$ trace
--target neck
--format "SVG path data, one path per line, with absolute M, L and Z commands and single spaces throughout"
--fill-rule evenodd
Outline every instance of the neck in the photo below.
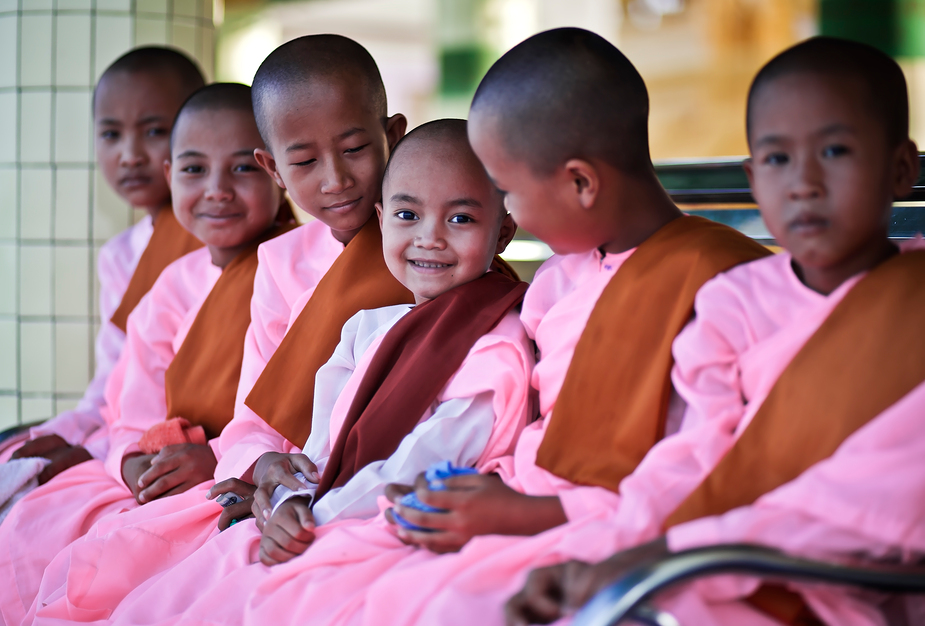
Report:
M 818 268 L 810 266 L 802 265 L 794 259 L 792 263 L 795 272 L 803 284 L 820 294 L 827 295 L 831 293 L 847 280 L 859 273 L 873 269 L 899 252 L 898 248 L 888 239 L 884 238 L 871 245 L 861 253 L 850 257 L 845 262 L 828 267 Z
M 346 231 L 340 230 L 336 230 L 332 229 L 332 236 L 340 242 L 345 246 L 362 230 L 363 226 L 359 228 L 355 229 Z
M 170 207 L 169 201 L 154 207 L 138 207 L 145 211 L 151 216 L 152 220 L 156 220 L 158 215 L 165 210 L 171 210 Z
M 615 207 L 608 240 L 599 247 L 602 251 L 608 253 L 620 253 L 638 246 L 671 221 L 682 216 L 682 211 L 676 206 L 658 180 L 652 169 L 641 176 L 630 179 L 619 185 L 615 197 L 607 201 L 609 205 Z
M 207 244 L 213 265 L 223 269 L 242 252 L 256 242 L 260 240 L 260 237 L 275 226 L 272 225 L 259 236 L 236 246 L 226 247 L 220 247 Z

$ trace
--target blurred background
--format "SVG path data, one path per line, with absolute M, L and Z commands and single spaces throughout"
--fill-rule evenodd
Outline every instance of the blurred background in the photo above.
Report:
M 649 88 L 651 150 L 665 184 L 680 202 L 694 198 L 685 208 L 730 223 L 762 241 L 767 238 L 736 159 L 747 153 L 744 129 L 745 98 L 751 77 L 766 60 L 793 43 L 818 33 L 854 38 L 873 44 L 899 59 L 910 85 L 913 138 L 925 143 L 925 0 L 0 0 L 0 427 L 49 417 L 76 404 L 93 371 L 93 341 L 98 325 L 95 263 L 100 244 L 139 218 L 104 185 L 93 164 L 90 98 L 97 78 L 109 63 L 133 46 L 155 44 L 179 47 L 197 59 L 211 79 L 250 83 L 259 63 L 279 44 L 305 34 L 338 33 L 361 42 L 377 60 L 388 92 L 390 114 L 404 112 L 412 127 L 437 117 L 465 117 L 474 89 L 490 64 L 508 49 L 536 32 L 559 26 L 580 26 L 597 32 L 618 46 L 639 69 Z M 507 253 L 528 279 L 549 250 L 522 232 Z M 907 236 L 922 225 L 915 220 L 895 232 Z M 711 204 L 715 189 L 725 189 L 721 204 Z

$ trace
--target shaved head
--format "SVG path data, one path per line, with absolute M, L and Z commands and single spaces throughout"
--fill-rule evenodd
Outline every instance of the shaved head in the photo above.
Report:
M 749 91 L 746 124 L 750 139 L 755 105 L 764 90 L 770 87 L 777 78 L 794 74 L 807 74 L 854 79 L 862 82 L 866 96 L 863 103 L 884 127 L 890 145 L 897 145 L 909 136 L 909 111 L 907 87 L 901 68 L 891 57 L 873 47 L 862 43 L 830 37 L 814 37 L 787 49 L 765 65 L 756 76 Z
M 185 115 L 195 112 L 206 110 L 210 111 L 223 110 L 241 111 L 253 114 L 251 88 L 246 85 L 237 83 L 214 83 L 201 88 L 193 93 L 183 104 L 178 113 L 171 132 L 171 146 L 174 141 L 174 134 L 181 118 Z
M 103 73 L 94 92 L 94 104 L 96 97 L 96 92 L 100 84 L 109 77 L 115 74 L 150 74 L 171 82 L 178 88 L 181 98 L 185 99 L 196 90 L 204 86 L 205 78 L 196 64 L 187 56 L 178 50 L 155 46 L 136 48 L 126 53 L 113 62 Z
M 560 28 L 540 33 L 515 46 L 492 66 L 480 84 L 474 98 L 470 117 L 484 116 L 492 122 L 509 156 L 526 163 L 539 175 L 547 176 L 571 158 L 597 158 L 625 172 L 639 172 L 651 168 L 648 146 L 648 94 L 642 78 L 627 58 L 611 44 L 598 35 L 579 28 Z
M 320 85 L 347 81 L 361 84 L 366 93 L 368 104 L 384 123 L 387 117 L 387 102 L 385 88 L 375 61 L 365 48 L 351 39 L 337 35 L 311 35 L 298 38 L 281 45 L 264 60 L 254 77 L 252 94 L 254 111 L 262 137 L 269 147 L 271 113 L 273 106 L 285 105 L 285 98 L 298 90 L 309 90 Z

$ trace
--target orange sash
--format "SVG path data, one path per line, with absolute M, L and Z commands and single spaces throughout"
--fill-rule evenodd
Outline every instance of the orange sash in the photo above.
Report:
M 120 304 L 112 316 L 110 321 L 124 332 L 126 331 L 127 318 L 137 305 L 143 296 L 147 294 L 165 268 L 174 261 L 187 254 L 202 247 L 203 243 L 182 227 L 176 219 L 172 209 L 168 206 L 157 214 L 152 235 L 136 266 Z
M 244 403 L 293 444 L 302 447 L 310 434 L 316 372 L 330 358 L 340 339 L 342 326 L 360 310 L 414 302 L 412 294 L 393 277 L 385 264 L 378 220 L 374 216 L 350 242 L 322 279 L 303 310 L 294 322 L 247 397 Z
M 165 385 L 167 404 L 167 418 L 182 417 L 194 425 L 202 426 L 208 438 L 216 438 L 233 416 L 236 391 L 241 371 L 245 334 L 250 322 L 250 303 L 253 292 L 254 278 L 258 266 L 257 247 L 263 242 L 293 229 L 295 225 L 288 224 L 274 226 L 250 246 L 235 257 L 225 268 L 201 307 L 185 339 L 166 372 Z
M 666 521 L 666 528 L 754 503 L 761 496 L 797 478 L 811 466 L 831 456 L 847 438 L 925 381 L 925 334 L 921 319 L 925 306 L 925 251 L 896 255 L 870 272 L 849 292 L 788 365 L 742 435 L 704 481 Z M 764 585 L 747 601 L 755 607 L 790 624 L 819 623 L 798 594 L 774 585 Z
M 922 323 L 925 299 L 925 250 L 896 255 L 868 273 L 843 299 L 785 369 L 751 422 L 719 464 L 666 522 L 667 527 L 752 504 L 762 495 L 792 481 L 814 464 L 831 456 L 846 438 L 902 398 L 925 379 L 925 328 Z
M 663 437 L 671 388 L 672 342 L 692 315 L 695 294 L 706 281 L 733 266 L 771 254 L 766 248 L 731 228 L 700 217 L 682 216 L 665 225 L 637 248 L 616 273 L 599 298 L 578 343 L 537 457 L 538 465 L 576 484 L 600 486 L 616 491 L 621 480 L 635 469 L 649 449 Z

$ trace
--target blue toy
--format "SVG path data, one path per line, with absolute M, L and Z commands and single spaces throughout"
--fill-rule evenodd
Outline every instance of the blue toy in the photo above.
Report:
M 442 491 L 446 489 L 443 480 L 453 476 L 475 474 L 479 473 L 474 468 L 460 467 L 455 467 L 448 461 L 436 462 L 428 468 L 424 475 L 430 491 Z M 430 513 L 444 513 L 448 510 L 430 506 L 420 501 L 414 491 L 402 497 L 400 502 L 403 506 Z M 393 515 L 397 524 L 408 530 L 427 532 L 436 532 L 432 529 L 418 526 L 406 520 L 393 510 Z

